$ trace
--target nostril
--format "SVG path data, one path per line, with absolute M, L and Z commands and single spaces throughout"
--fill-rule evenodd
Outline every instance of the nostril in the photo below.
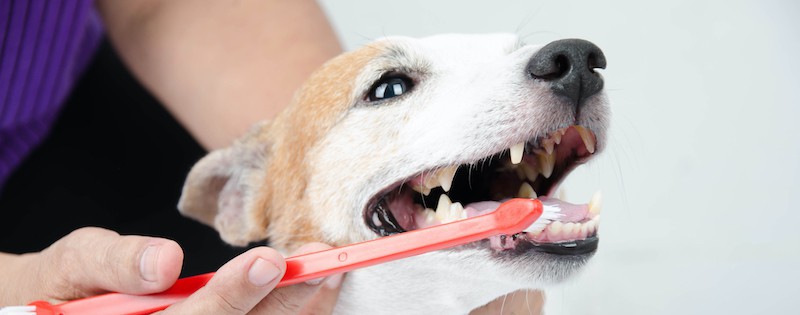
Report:
M 533 77 L 545 80 L 556 80 L 566 75 L 569 71 L 571 66 L 569 58 L 563 54 L 557 54 L 544 59 L 530 66 L 529 71 Z
M 588 56 L 587 65 L 588 65 L 588 69 L 592 72 L 594 72 L 594 69 L 598 68 L 597 63 L 597 59 L 596 54 L 592 53 L 591 52 Z
M 565 39 L 552 42 L 544 46 L 531 57 L 527 66 L 527 71 L 530 77 L 542 84 L 547 84 L 553 92 L 566 98 L 573 106 L 580 106 L 585 100 L 601 91 L 603 87 L 603 78 L 594 70 L 599 68 L 606 69 L 606 59 L 601 49 L 589 41 L 577 39 Z
M 595 73 L 595 69 L 605 69 L 606 67 L 606 61 L 604 55 L 602 55 L 602 52 L 599 56 L 596 52 L 590 52 L 587 58 L 587 62 L 588 70 L 593 73 Z

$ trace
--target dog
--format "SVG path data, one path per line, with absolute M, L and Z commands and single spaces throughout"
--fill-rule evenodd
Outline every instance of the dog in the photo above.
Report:
M 315 72 L 297 92 L 291 104 L 272 121 L 260 123 L 230 147 L 209 153 L 193 167 L 186 180 L 178 208 L 185 215 L 215 227 L 226 242 L 237 246 L 268 238 L 270 246 L 287 253 L 305 243 L 316 241 L 341 246 L 473 216 L 494 210 L 500 202 L 513 197 L 537 198 L 561 210 L 544 228 L 490 238 L 479 242 L 349 272 L 343 284 L 335 314 L 465 314 L 507 293 L 559 283 L 582 269 L 598 247 L 599 200 L 594 196 L 589 204 L 571 204 L 552 197 L 560 183 L 571 170 L 595 156 L 605 148 L 610 112 L 599 69 L 606 68 L 606 58 L 598 46 L 581 39 L 563 39 L 543 45 L 526 45 L 512 34 L 448 34 L 423 38 L 387 37 L 332 59 Z

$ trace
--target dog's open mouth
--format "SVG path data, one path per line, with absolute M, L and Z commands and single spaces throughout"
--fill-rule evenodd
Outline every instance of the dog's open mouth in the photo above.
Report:
M 384 236 L 455 221 L 494 211 L 502 202 L 511 198 L 538 198 L 545 204 L 561 210 L 556 213 L 545 213 L 533 226 L 517 234 L 496 236 L 489 239 L 490 247 L 498 251 L 515 249 L 519 244 L 526 244 L 536 251 L 566 255 L 577 255 L 593 252 L 597 247 L 598 241 L 597 232 L 599 221 L 599 195 L 595 194 L 589 204 L 571 204 L 552 197 L 561 181 L 576 167 L 590 159 L 595 151 L 596 137 L 589 129 L 575 125 L 553 131 L 544 136 L 513 146 L 509 149 L 468 164 L 444 166 L 417 174 L 384 190 L 370 201 L 365 212 L 365 220 L 368 227 L 379 235 Z

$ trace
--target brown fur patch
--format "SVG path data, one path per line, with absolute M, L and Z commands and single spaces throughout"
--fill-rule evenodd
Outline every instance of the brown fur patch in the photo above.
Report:
M 253 208 L 249 209 L 251 218 L 263 231 L 267 231 L 271 246 L 290 251 L 303 244 L 313 241 L 321 241 L 322 237 L 310 219 L 314 214 L 315 209 L 310 209 L 308 199 L 313 197 L 305 194 L 309 176 L 308 171 L 310 167 L 304 158 L 317 141 L 341 119 L 355 102 L 352 98 L 357 77 L 366 64 L 383 52 L 380 46 L 372 45 L 344 54 L 328 62 L 310 77 L 297 93 L 292 104 L 287 108 L 270 124 L 270 128 L 257 136 L 255 140 L 264 143 L 271 143 L 270 155 L 267 160 L 266 177 L 260 192 L 256 192 Z M 285 209 L 291 205 L 296 208 Z

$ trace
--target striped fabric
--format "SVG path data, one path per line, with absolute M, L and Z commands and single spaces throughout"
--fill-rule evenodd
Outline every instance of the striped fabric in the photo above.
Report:
M 88 63 L 101 38 L 102 29 L 99 17 L 92 7 L 93 0 L 0 0 L 0 191 L 13 170 L 46 135 L 59 110 L 74 83 Z

